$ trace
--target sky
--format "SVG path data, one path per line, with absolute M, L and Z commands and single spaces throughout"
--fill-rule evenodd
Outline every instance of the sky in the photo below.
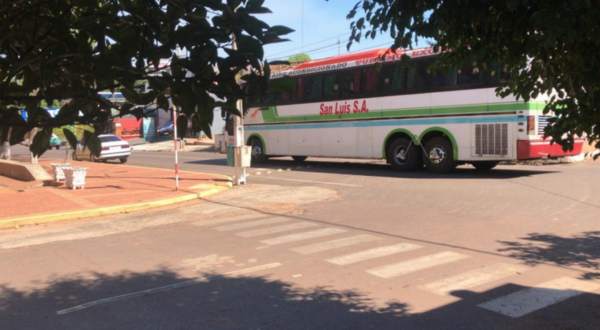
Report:
M 284 25 L 296 31 L 283 37 L 292 41 L 268 45 L 264 47 L 266 59 L 270 61 L 277 60 L 286 60 L 292 55 L 300 53 L 306 53 L 313 59 L 319 59 L 334 56 L 348 54 L 346 46 L 351 31 L 350 26 L 351 20 L 347 20 L 346 16 L 359 0 L 265 0 L 263 6 L 268 8 L 274 13 L 257 15 L 257 18 L 272 26 L 277 25 Z M 379 35 L 374 39 L 364 39 L 359 43 L 353 43 L 350 52 L 355 52 L 369 49 L 386 48 L 393 42 L 388 33 L 386 36 Z M 362 17 L 359 10 L 357 18 Z M 338 37 L 341 42 L 338 47 Z

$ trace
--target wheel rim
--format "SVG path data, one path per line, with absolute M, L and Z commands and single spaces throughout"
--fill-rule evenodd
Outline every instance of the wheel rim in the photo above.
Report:
M 408 161 L 408 155 L 407 148 L 403 146 L 399 146 L 395 151 L 394 153 L 395 155 L 395 159 L 396 163 L 403 165 L 404 164 Z
M 253 144 L 251 155 L 253 158 L 257 158 L 259 157 L 263 154 L 262 149 L 262 144 L 261 142 L 254 139 L 252 144 Z
M 437 165 L 443 163 L 446 158 L 446 153 L 444 149 L 444 148 L 437 146 L 433 148 L 432 148 L 429 153 L 429 158 L 432 163 Z
M 255 157 L 260 157 L 262 154 L 262 150 L 261 146 L 254 146 L 252 150 L 252 157 L 257 158 Z

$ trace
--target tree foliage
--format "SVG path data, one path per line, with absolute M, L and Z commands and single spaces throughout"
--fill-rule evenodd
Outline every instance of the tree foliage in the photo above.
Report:
M 172 98 L 173 104 L 179 107 L 196 132 L 201 130 L 210 136 L 214 107 L 219 106 L 226 111 L 240 115 L 234 104 L 245 94 L 237 82 L 243 68 L 253 67 L 243 78 L 247 82 L 249 91 L 256 92 L 265 88 L 269 77 L 269 64 L 263 62 L 263 45 L 284 41 L 281 36 L 290 33 L 291 29 L 281 26 L 270 26 L 256 18 L 256 14 L 271 13 L 263 4 L 264 0 L 5 0 L 0 3 L 0 126 L 12 127 L 11 144 L 20 143 L 26 131 L 38 126 L 43 134 L 33 142 L 32 151 L 37 155 L 44 153 L 43 140 L 50 134 L 53 127 L 75 124 L 88 124 L 94 126 L 95 135 L 100 134 L 111 117 L 110 109 L 118 109 L 118 116 L 133 114 L 140 118 L 143 114 L 139 107 L 155 102 L 163 109 L 169 109 L 168 97 Z M 98 95 L 103 91 L 120 91 L 128 102 L 117 105 Z M 57 100 L 65 102 L 54 119 L 40 107 L 42 101 L 51 104 Z M 27 109 L 28 121 L 23 120 L 19 113 L 20 109 Z M 147 82 L 149 89 L 139 89 L 139 81 Z M 178 48 L 190 56 L 176 56 Z M 215 101 L 211 94 L 217 96 L 221 101 Z M 88 134 L 91 143 L 97 140 Z M 161 66 L 161 61 L 167 61 L 167 66 Z
M 303 53 L 299 54 L 293 55 L 288 58 L 288 62 L 293 62 L 291 63 L 298 62 L 303 62 L 310 61 L 311 59 L 311 58 L 308 54 Z
M 551 95 L 543 113 L 555 113 L 544 133 L 566 149 L 572 149 L 574 137 L 586 134 L 591 142 L 600 139 L 600 81 L 597 76 L 600 71 L 600 26 L 597 21 L 600 16 L 600 5 L 599 1 L 581 0 L 559 1 L 537 0 L 490 1 L 472 0 L 459 0 L 455 1 L 437 0 L 360 0 L 348 16 L 352 32 L 348 46 L 365 38 L 375 38 L 378 33 L 389 33 L 394 39 L 391 49 L 410 48 L 420 37 L 433 40 L 435 49 L 452 50 L 442 54 L 438 62 L 440 67 L 450 67 L 475 59 L 482 68 L 490 68 L 493 63 L 501 63 L 514 74 L 496 92 L 502 96 L 513 95 L 526 101 L 543 94 Z M 600 148 L 600 141 L 595 145 Z

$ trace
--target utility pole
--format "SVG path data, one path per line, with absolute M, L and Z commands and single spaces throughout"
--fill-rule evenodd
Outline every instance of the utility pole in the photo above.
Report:
M 178 166 L 178 147 L 177 126 L 177 109 L 179 108 L 178 106 L 172 108 L 173 114 L 173 132 L 174 142 L 175 164 L 175 189 L 177 192 L 179 187 Z
M 302 0 L 301 18 L 302 22 L 301 27 L 301 39 L 302 49 L 302 53 L 304 53 L 304 0 Z
M 234 115 L 233 117 L 234 135 L 234 147 L 237 152 L 241 152 L 241 150 L 244 145 L 244 139 L 243 116 L 243 103 L 242 99 L 238 99 L 236 103 L 236 107 L 241 115 L 239 117 Z M 238 186 L 242 184 L 246 185 L 246 168 L 242 166 L 241 161 L 241 157 L 234 157 L 234 185 Z M 237 42 L 234 38 L 233 49 L 237 51 Z M 238 80 L 238 84 L 240 83 Z

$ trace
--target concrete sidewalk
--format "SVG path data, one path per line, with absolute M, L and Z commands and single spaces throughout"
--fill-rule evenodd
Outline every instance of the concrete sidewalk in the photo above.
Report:
M 163 138 L 161 140 L 156 142 L 146 143 L 132 144 L 132 150 L 137 151 L 158 151 L 156 152 L 165 151 L 174 151 L 174 142 L 175 141 Z M 212 151 L 215 151 L 214 141 L 209 139 L 201 139 L 185 138 L 185 144 L 183 148 L 179 149 L 180 152 Z
M 123 165 L 115 162 L 103 163 L 79 162 L 70 160 L 71 166 L 88 167 L 85 190 L 74 190 L 64 187 L 64 180 L 57 184 L 50 182 L 23 182 L 0 176 L 0 197 L 2 201 L 2 212 L 0 212 L 0 228 L 13 228 L 18 226 L 120 213 L 125 213 L 198 199 L 217 193 L 231 187 L 231 178 L 226 176 L 193 172 L 179 172 L 179 190 L 175 191 L 174 170 L 169 170 Z M 51 163 L 62 163 L 64 160 L 52 159 L 40 159 L 39 164 L 52 175 Z M 15 159 L 26 163 L 29 159 Z

